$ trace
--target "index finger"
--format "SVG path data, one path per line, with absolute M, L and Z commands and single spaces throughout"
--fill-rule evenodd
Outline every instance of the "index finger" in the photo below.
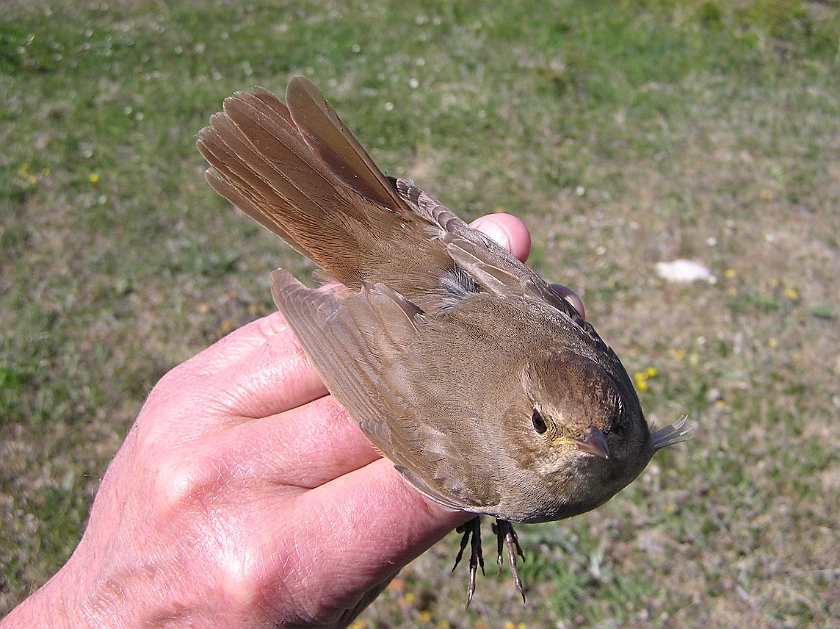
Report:
M 204 408 L 209 411 L 199 423 L 216 422 L 225 417 L 233 421 L 271 416 L 308 403 L 328 394 L 319 376 L 307 359 L 279 311 L 250 323 L 235 331 L 171 371 L 160 381 L 147 402 L 178 400 L 180 405 L 195 408 Z
M 251 322 L 237 329 L 183 363 L 179 368 L 186 374 L 202 377 L 210 376 L 226 369 L 233 364 L 238 362 L 274 337 L 291 333 L 284 316 L 278 311 Z

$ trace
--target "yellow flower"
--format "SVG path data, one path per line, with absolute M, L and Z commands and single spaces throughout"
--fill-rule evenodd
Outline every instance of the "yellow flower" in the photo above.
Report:
M 37 183 L 37 178 L 29 172 L 30 164 L 28 163 L 22 163 L 18 169 L 17 176 L 28 184 L 33 185 Z
M 654 377 L 658 374 L 658 370 L 654 367 L 650 366 L 643 371 L 638 371 L 633 374 L 634 383 L 637 389 L 642 392 L 648 391 L 649 387 L 647 383 L 648 380 Z
M 644 373 L 638 371 L 634 373 L 634 380 L 636 388 L 641 392 L 645 392 L 649 390 Z
M 99 180 L 99 175 L 96 173 L 91 173 L 88 178 L 88 181 L 92 184 L 96 184 Z

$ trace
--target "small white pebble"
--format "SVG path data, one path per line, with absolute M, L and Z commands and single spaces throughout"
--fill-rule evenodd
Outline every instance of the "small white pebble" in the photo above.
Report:
M 708 281 L 712 276 L 709 270 L 701 264 L 688 260 L 682 259 L 678 259 L 673 261 L 667 262 L 662 261 L 655 264 L 656 274 L 667 281 L 672 282 L 691 282 L 699 280 L 704 280 Z

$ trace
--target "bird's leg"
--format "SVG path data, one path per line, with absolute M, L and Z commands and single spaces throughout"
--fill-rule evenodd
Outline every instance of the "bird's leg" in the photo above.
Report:
M 526 598 L 524 592 L 523 585 L 518 573 L 516 555 L 518 554 L 524 562 L 525 556 L 518 541 L 518 537 L 511 523 L 508 521 L 497 518 L 496 523 L 492 525 L 493 533 L 497 535 L 497 543 L 498 557 L 497 561 L 500 574 L 503 566 L 503 546 L 506 548 L 508 559 L 514 579 L 515 587 L 522 597 L 525 604 Z
M 468 595 L 465 609 L 469 607 L 475 590 L 477 569 L 480 565 L 483 575 L 484 573 L 484 562 L 481 545 L 480 526 L 480 517 L 477 516 L 468 522 L 456 528 L 456 532 L 463 533 L 456 559 L 452 570 L 454 571 L 461 559 L 468 542 L 471 542 L 471 553 L 469 563 L 470 575 L 469 580 Z

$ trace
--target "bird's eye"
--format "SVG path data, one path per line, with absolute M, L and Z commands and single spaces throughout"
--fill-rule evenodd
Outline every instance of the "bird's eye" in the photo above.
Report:
M 547 426 L 545 421 L 540 413 L 537 409 L 534 409 L 532 413 L 532 423 L 534 428 L 538 434 L 544 434 L 547 430 Z

